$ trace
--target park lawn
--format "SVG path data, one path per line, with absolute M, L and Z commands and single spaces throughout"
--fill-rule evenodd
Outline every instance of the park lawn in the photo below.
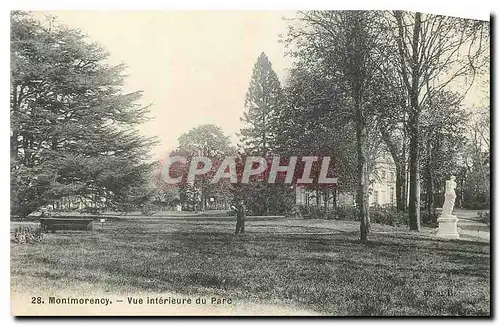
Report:
M 248 301 L 297 307 L 328 315 L 490 315 L 490 243 L 471 240 L 439 241 L 432 238 L 429 233 L 417 234 L 398 228 L 374 225 L 367 244 L 358 242 L 358 222 L 310 220 L 247 220 L 246 234 L 235 236 L 233 232 L 235 223 L 231 219 L 201 218 L 194 220 L 162 218 L 111 219 L 103 228 L 96 224 L 92 232 L 59 232 L 55 234 L 47 234 L 42 243 L 31 245 L 11 244 L 11 288 L 19 292 L 31 292 L 46 289 L 74 289 L 81 286 L 97 291 L 130 295 L 137 293 L 179 293 L 185 295 L 214 295 L 233 298 L 236 302 Z

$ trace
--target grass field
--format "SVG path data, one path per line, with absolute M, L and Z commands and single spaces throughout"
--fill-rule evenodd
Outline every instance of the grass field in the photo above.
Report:
M 62 232 L 47 234 L 43 242 L 35 245 L 11 244 L 11 287 L 19 292 L 31 292 L 35 289 L 58 289 L 86 287 L 96 291 L 129 294 L 144 292 L 167 292 L 188 295 L 215 295 L 232 298 L 237 302 L 253 301 L 301 308 L 328 315 L 490 315 L 490 243 L 472 239 L 452 241 L 440 241 L 433 239 L 429 232 L 411 233 L 405 229 L 374 225 L 367 244 L 358 243 L 358 223 L 320 220 L 247 220 L 245 235 L 233 235 L 235 223 L 231 218 L 216 218 L 175 219 L 171 218 L 131 218 L 109 220 L 102 229 L 98 224 L 92 232 Z

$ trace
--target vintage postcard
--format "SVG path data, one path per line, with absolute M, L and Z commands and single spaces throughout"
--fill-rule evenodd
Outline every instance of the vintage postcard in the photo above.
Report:
M 395 10 L 236 11 L 15 11 L 10 12 L 10 251 L 11 313 L 15 316 L 311 316 L 348 317 L 371 316 L 491 316 L 490 197 L 490 21 L 431 13 Z

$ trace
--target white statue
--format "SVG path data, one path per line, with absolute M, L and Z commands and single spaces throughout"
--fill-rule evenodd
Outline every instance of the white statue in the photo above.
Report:
M 455 181 L 455 176 L 451 176 L 450 178 L 451 179 L 446 181 L 446 186 L 445 193 L 448 194 L 452 194 L 456 196 L 455 194 L 455 190 L 457 185 Z
M 455 181 L 455 176 L 451 176 L 450 178 L 451 179 L 446 181 L 445 188 L 445 199 L 442 211 L 442 215 L 445 216 L 452 215 L 453 208 L 455 203 L 456 196 L 455 191 L 457 185 Z
M 442 211 L 442 215 L 437 219 L 439 226 L 436 235 L 441 238 L 450 239 L 458 239 L 459 237 L 458 229 L 457 225 L 458 221 L 457 217 L 452 214 L 453 209 L 456 197 L 455 190 L 457 185 L 455 181 L 455 177 L 451 175 L 450 180 L 446 180 L 445 187 L 445 199 Z

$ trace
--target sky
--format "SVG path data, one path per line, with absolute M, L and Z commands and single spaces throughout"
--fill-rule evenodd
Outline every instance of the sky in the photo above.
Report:
M 260 53 L 265 51 L 282 83 L 293 60 L 285 55 L 285 45 L 279 42 L 279 35 L 286 33 L 287 22 L 283 18 L 291 18 L 296 14 L 292 11 L 51 11 L 51 15 L 57 16 L 59 21 L 70 27 L 80 29 L 89 36 L 89 40 L 98 42 L 110 52 L 110 63 L 115 64 L 124 63 L 128 66 L 125 91 L 143 90 L 143 97 L 139 103 L 146 105 L 151 104 L 151 120 L 140 127 L 141 133 L 148 136 L 157 136 L 161 143 L 152 150 L 153 158 L 161 159 L 177 146 L 177 137 L 200 124 L 211 123 L 218 125 L 236 146 L 238 140 L 236 134 L 242 126 L 240 120 L 244 111 L 244 100 L 249 84 L 253 67 Z M 466 97 L 466 104 L 475 105 L 481 91 L 471 90 L 472 95 Z M 48 12 L 39 12 L 40 17 Z
M 152 104 L 150 116 L 155 118 L 140 127 L 142 133 L 149 136 L 158 136 L 161 142 L 153 151 L 154 158 L 161 158 L 177 145 L 177 138 L 183 133 L 200 124 L 211 123 L 220 126 L 226 135 L 230 136 L 233 144 L 237 143 L 236 133 L 242 125 L 240 121 L 244 110 L 244 100 L 249 84 L 254 64 L 261 52 L 266 52 L 276 72 L 282 81 L 292 60 L 285 56 L 285 46 L 278 42 L 279 34 L 287 32 L 283 17 L 292 17 L 295 12 L 231 12 L 227 11 L 155 12 L 60 11 L 49 13 L 56 15 L 59 21 L 71 27 L 80 29 L 89 36 L 90 40 L 98 42 L 110 52 L 110 62 L 114 64 L 124 63 L 128 66 L 125 91 L 144 90 L 140 103 L 145 105 Z

